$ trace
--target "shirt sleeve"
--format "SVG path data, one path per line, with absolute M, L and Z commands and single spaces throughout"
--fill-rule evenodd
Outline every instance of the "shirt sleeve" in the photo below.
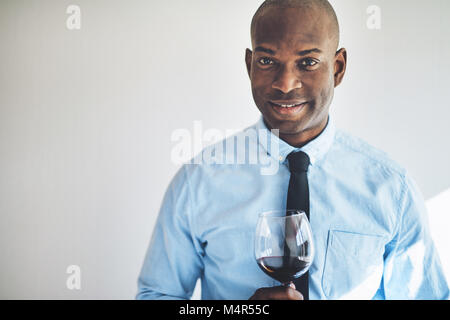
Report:
M 437 252 L 431 237 L 426 213 L 426 209 L 423 197 L 414 181 L 408 177 L 404 178 L 402 196 L 399 204 L 400 212 L 399 221 L 396 234 L 393 239 L 386 248 L 385 255 L 385 264 L 383 280 L 383 294 L 386 299 L 404 300 L 415 299 L 425 300 L 426 299 L 449 299 L 449 288 L 443 272 Z
M 166 190 L 153 233 L 138 280 L 138 291 L 136 299 L 189 299 L 192 295 L 197 280 L 203 269 L 201 247 L 195 244 L 195 240 L 191 226 L 192 206 L 185 164 L 177 173 Z

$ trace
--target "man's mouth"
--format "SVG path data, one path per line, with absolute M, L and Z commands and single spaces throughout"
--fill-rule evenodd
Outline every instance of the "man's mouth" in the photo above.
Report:
M 297 113 L 300 112 L 307 103 L 308 102 L 298 101 L 269 101 L 270 104 L 275 111 L 280 114 L 285 115 L 292 115 Z

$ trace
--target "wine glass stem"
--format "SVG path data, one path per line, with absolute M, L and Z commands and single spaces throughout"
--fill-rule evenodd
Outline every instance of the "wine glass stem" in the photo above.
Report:
M 293 288 L 294 286 L 293 281 L 288 282 L 282 284 L 284 285 L 282 286 L 289 287 Z

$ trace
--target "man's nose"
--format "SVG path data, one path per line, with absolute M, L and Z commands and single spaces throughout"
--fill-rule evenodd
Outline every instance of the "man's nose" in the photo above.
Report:
M 283 92 L 283 93 L 287 93 L 295 89 L 298 89 L 302 87 L 302 84 L 297 71 L 290 68 L 284 67 L 278 74 L 276 79 L 275 80 L 272 84 L 272 88 L 277 89 Z

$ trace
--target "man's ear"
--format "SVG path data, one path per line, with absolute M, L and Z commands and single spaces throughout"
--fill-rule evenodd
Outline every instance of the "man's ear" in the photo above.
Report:
M 347 52 L 345 48 L 341 48 L 336 54 L 335 56 L 334 71 L 334 77 L 335 87 L 337 87 L 342 81 L 346 70 L 347 60 Z
M 252 56 L 253 54 L 251 50 L 247 48 L 246 51 L 245 57 L 245 61 L 247 69 L 247 71 L 250 78 L 251 76 L 251 72 Z

